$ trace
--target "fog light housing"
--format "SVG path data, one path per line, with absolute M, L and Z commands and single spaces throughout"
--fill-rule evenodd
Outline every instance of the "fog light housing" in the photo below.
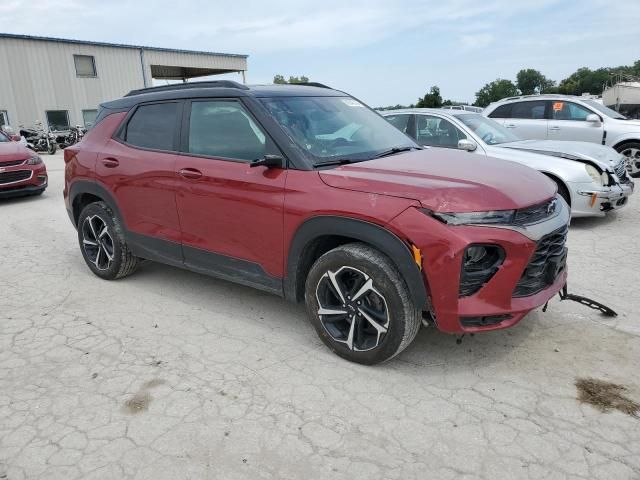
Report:
M 505 256 L 504 250 L 499 245 L 492 245 L 472 244 L 467 247 L 464 252 L 462 260 L 459 293 L 459 297 L 469 296 L 474 294 L 482 288 L 495 274 L 503 263 Z

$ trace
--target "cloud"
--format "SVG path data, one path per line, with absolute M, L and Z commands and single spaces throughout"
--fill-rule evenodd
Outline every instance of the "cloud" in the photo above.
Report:
M 461 43 L 464 48 L 468 50 L 480 49 L 485 48 L 492 44 L 494 39 L 494 35 L 490 33 L 480 33 L 476 34 L 463 35 L 460 39 Z

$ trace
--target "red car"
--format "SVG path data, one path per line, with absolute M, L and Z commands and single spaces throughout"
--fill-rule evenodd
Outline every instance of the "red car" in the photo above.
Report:
M 150 259 L 265 290 L 297 302 L 306 302 L 310 319 L 322 340 L 337 354 L 352 361 L 371 364 L 390 359 L 410 344 L 424 319 L 444 332 L 458 334 L 510 327 L 555 295 L 566 282 L 566 239 L 570 208 L 556 193 L 555 184 L 538 172 L 515 163 L 473 157 L 463 152 L 424 149 L 368 107 L 344 93 L 320 85 L 246 86 L 228 81 L 183 84 L 133 91 L 123 98 L 102 105 L 96 123 L 80 144 L 65 149 L 66 177 L 64 195 L 69 216 L 77 229 L 80 249 L 89 268 L 102 279 L 117 279 L 133 273 L 141 259 Z
M 30 195 L 39 195 L 43 193 L 47 187 L 48 181 L 47 173 L 45 165 L 37 154 L 11 138 L 0 130 L 0 198 Z

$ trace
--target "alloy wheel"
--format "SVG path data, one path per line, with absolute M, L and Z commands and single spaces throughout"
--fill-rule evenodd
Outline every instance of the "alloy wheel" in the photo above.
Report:
M 82 228 L 82 246 L 89 261 L 94 264 L 97 269 L 102 270 L 108 270 L 112 263 L 114 258 L 114 242 L 108 227 L 105 221 L 97 215 L 93 215 L 86 218 L 83 223 Z
M 637 162 L 640 162 L 640 148 L 631 147 L 625 149 L 621 152 L 626 158 L 626 167 L 629 174 L 637 174 L 640 170 L 636 165 Z
M 389 313 L 386 299 L 374 286 L 373 279 L 363 272 L 352 267 L 344 266 L 335 271 L 328 270 L 321 278 L 316 289 L 316 298 L 318 302 L 318 314 L 321 322 L 326 331 L 334 341 L 345 344 L 351 351 L 367 351 L 375 348 L 381 343 L 389 328 Z

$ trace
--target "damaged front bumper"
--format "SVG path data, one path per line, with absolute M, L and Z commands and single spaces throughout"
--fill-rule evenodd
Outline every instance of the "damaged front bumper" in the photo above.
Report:
M 625 183 L 619 183 L 612 186 L 602 187 L 597 187 L 592 183 L 570 183 L 569 185 L 572 191 L 572 217 L 603 216 L 609 211 L 624 207 L 628 202 L 629 197 L 634 193 L 634 184 L 631 180 Z

